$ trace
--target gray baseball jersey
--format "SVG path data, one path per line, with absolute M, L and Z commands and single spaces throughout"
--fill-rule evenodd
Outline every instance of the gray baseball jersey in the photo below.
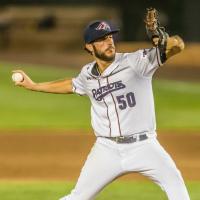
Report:
M 116 53 L 114 62 L 101 74 L 99 73 L 94 61 L 88 64 L 83 67 L 80 73 L 76 78 L 72 79 L 74 93 L 81 95 L 86 95 L 90 98 L 91 104 L 91 122 L 96 136 L 112 137 L 129 135 L 147 132 L 155 134 L 156 125 L 152 87 L 152 76 L 157 68 L 161 65 L 160 54 L 158 48 L 152 48 L 150 49 L 145 49 L 130 53 Z
M 161 64 L 160 53 L 156 47 L 151 49 L 141 50 L 131 53 L 117 53 L 114 62 L 101 74 L 99 73 L 95 61 L 84 66 L 78 77 L 72 80 L 74 92 L 80 95 L 88 95 L 91 101 L 91 107 L 92 123 L 96 136 L 104 136 L 98 137 L 88 156 L 75 187 L 70 194 L 59 200 L 91 200 L 108 184 L 123 174 L 134 172 L 138 172 L 152 180 L 164 190 L 169 200 L 190 200 L 189 196 L 182 177 L 174 162 L 169 155 L 159 143 L 156 138 L 156 128 L 152 87 L 152 76 L 155 71 Z M 105 137 L 110 137 L 123 136 L 144 133 L 146 134 L 137 135 L 133 138 L 139 138 L 143 135 L 147 136 L 146 140 L 141 140 L 131 143 L 121 143 L 111 140 Z

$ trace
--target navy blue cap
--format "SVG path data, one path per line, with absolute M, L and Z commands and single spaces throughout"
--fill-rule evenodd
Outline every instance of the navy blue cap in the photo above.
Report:
M 84 32 L 84 39 L 85 43 L 89 43 L 94 42 L 94 41 L 103 37 L 110 34 L 114 34 L 120 31 L 118 30 L 120 29 L 111 29 L 111 28 L 107 22 L 103 21 L 93 21 L 95 22 L 91 22 L 86 28 Z

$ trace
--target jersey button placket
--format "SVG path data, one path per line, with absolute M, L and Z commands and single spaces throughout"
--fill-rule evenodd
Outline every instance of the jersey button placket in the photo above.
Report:
M 106 100 L 106 97 L 103 97 L 102 100 L 106 108 L 106 113 L 108 121 L 108 125 L 109 133 L 108 137 L 111 137 L 112 136 L 111 121 L 109 111 L 109 106 Z M 104 79 L 100 76 L 98 80 L 99 88 L 100 88 L 105 85 L 106 85 L 103 80 L 106 80 Z
M 116 135 L 116 132 L 114 136 L 122 136 L 121 131 L 121 127 L 119 118 L 119 114 L 115 98 L 113 94 L 112 93 L 111 91 L 109 97 L 110 97 L 112 102 L 111 104 L 113 108 L 114 111 L 112 112 L 115 113 L 115 119 L 112 121 L 115 121 L 117 125 L 116 124 L 116 128 L 118 129 L 117 133 L 118 131 L 118 135 Z M 107 85 L 111 84 L 110 83 L 108 76 L 106 77 Z

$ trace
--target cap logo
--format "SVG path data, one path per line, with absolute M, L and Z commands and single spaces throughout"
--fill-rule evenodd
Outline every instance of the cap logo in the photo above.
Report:
M 94 29 L 99 30 L 109 30 L 110 31 L 111 30 L 109 26 L 109 25 L 104 22 L 102 22 L 97 26 L 98 27 Z

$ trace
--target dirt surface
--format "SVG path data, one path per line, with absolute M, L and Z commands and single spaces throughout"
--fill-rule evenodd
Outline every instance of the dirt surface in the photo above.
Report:
M 70 52 L 42 52 L 40 53 L 27 51 L 29 52 L 17 51 L 0 51 L 0 60 L 3 61 L 11 62 L 15 63 L 16 66 L 20 66 L 22 63 L 24 64 L 28 63 L 33 64 L 38 64 L 39 66 L 43 65 L 43 67 L 52 66 L 56 67 L 65 68 L 66 70 L 71 69 L 76 69 L 80 70 L 84 64 L 93 61 L 90 59 L 92 59 L 90 55 L 83 51 L 74 52 L 68 51 Z M 174 60 L 175 59 L 171 59 L 161 68 L 156 72 L 155 77 L 158 78 L 170 79 L 174 80 L 193 81 L 199 81 L 200 79 L 200 63 L 195 61 L 196 65 L 192 62 L 188 63 L 188 62 L 180 64 L 176 64 L 176 62 L 170 62 Z M 174 57 L 180 60 L 179 56 Z M 137 49 L 136 46 L 135 49 Z
M 17 133 L 12 131 L 5 133 L 4 131 L 0 131 L 0 179 L 38 179 L 45 180 L 49 179 L 62 180 L 76 180 L 79 174 L 81 168 L 95 140 L 94 134 L 67 133 L 59 131 L 55 134 L 44 134 L 44 132 L 39 133 L 38 130 L 36 135 L 34 132 Z M 176 162 L 185 179 L 190 180 L 200 180 L 200 141 L 200 134 L 194 133 L 187 134 L 174 132 L 172 133 L 160 133 L 158 137 L 161 143 L 170 154 Z M 141 179 L 143 177 L 139 175 L 132 174 L 122 177 L 123 180 L 135 180 Z

